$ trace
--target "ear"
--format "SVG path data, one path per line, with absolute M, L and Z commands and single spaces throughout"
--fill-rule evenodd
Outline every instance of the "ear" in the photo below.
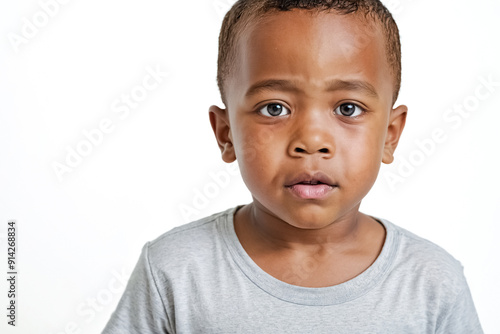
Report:
M 392 163 L 394 159 L 394 153 L 398 144 L 401 135 L 405 125 L 408 108 L 404 105 L 401 105 L 391 111 L 389 118 L 389 122 L 386 137 L 382 161 L 383 163 L 388 164 Z
M 235 161 L 236 159 L 230 127 L 229 119 L 227 109 L 220 109 L 219 107 L 212 105 L 209 109 L 209 114 L 210 122 L 216 138 L 219 147 L 221 151 L 223 161 L 230 163 Z

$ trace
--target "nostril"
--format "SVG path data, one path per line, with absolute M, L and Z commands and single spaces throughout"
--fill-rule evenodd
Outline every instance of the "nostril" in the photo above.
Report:
M 306 150 L 299 147 L 297 147 L 293 150 L 297 153 L 305 153 L 306 151 Z M 321 148 L 323 149 L 319 149 L 318 152 L 323 153 L 328 153 L 331 151 L 327 148 Z

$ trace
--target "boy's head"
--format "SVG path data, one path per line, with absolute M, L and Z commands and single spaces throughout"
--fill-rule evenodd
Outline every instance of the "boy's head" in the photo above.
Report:
M 225 162 L 238 161 L 243 180 L 252 194 L 254 205 L 263 212 L 296 227 L 311 229 L 323 227 L 342 218 L 355 217 L 361 201 L 375 182 L 381 162 L 390 163 L 405 123 L 406 106 L 393 107 L 399 89 L 400 73 L 400 49 L 397 28 L 387 10 L 377 1 L 314 1 L 245 0 L 237 2 L 226 16 L 220 36 L 219 72 L 218 79 L 226 109 L 210 107 L 210 120 Z

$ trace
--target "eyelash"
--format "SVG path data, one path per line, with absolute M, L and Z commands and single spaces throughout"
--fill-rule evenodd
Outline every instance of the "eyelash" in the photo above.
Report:
M 348 102 L 344 102 L 334 109 L 333 111 L 336 115 L 341 116 L 352 119 L 356 119 L 364 115 L 367 111 L 365 108 L 356 103 Z M 360 111 L 359 115 L 353 116 L 344 115 L 341 113 L 337 113 L 336 110 L 345 105 L 351 105 L 355 107 L 356 108 L 360 109 Z M 264 105 L 257 108 L 256 113 L 257 113 L 265 117 L 271 118 L 275 118 L 284 116 L 285 115 L 270 116 L 265 115 L 260 111 L 269 106 L 272 105 L 278 105 L 282 107 L 287 110 L 288 110 L 288 114 L 285 114 L 287 115 L 291 113 L 290 109 L 283 104 L 281 103 L 268 103 Z

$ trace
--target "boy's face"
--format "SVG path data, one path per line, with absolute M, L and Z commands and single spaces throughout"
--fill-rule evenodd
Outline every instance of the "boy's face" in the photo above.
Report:
M 253 197 L 255 206 L 264 213 L 280 219 L 295 227 L 309 229 L 319 229 L 341 219 L 355 218 L 361 201 L 375 182 L 381 162 L 390 163 L 405 122 L 406 106 L 392 109 L 394 82 L 385 52 L 385 40 L 379 27 L 355 15 L 340 15 L 332 13 L 313 14 L 304 10 L 293 11 L 272 13 L 246 31 L 239 40 L 237 60 L 233 74 L 226 84 L 227 111 L 211 106 L 210 119 L 225 161 L 230 163 L 237 158 L 242 176 Z M 327 184 L 304 184 L 311 180 L 308 176 Z

